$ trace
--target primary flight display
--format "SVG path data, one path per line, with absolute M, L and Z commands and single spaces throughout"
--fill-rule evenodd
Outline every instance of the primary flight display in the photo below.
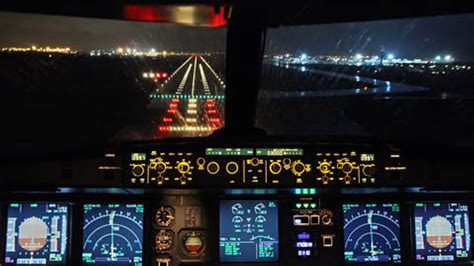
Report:
M 8 208 L 7 231 L 6 238 L 5 265 L 66 265 L 68 251 L 69 221 L 69 206 L 67 203 L 45 202 L 24 202 L 22 203 L 10 203 Z

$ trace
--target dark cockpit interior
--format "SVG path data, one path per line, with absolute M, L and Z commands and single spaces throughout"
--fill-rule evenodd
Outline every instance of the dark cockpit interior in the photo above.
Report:
M 78 265 L 189 266 L 210 265 L 245 266 L 308 265 L 473 265 L 474 173 L 472 162 L 474 155 L 474 3 L 469 1 L 426 0 L 238 1 L 117 0 L 52 2 L 15 0 L 0 4 L 0 150 L 0 265 Z

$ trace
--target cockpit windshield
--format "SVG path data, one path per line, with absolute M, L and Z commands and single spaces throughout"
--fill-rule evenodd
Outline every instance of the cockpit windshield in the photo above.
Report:
M 25 147 L 29 149 L 39 143 L 50 148 L 58 147 L 63 148 L 68 145 L 91 145 L 115 142 L 159 139 L 171 137 L 196 137 L 207 136 L 215 130 L 224 126 L 225 52 L 226 28 L 206 28 L 170 24 L 26 14 L 1 12 L 0 20 L 0 79 L 7 112 L 3 113 L 1 140 L 5 142 L 3 146 Z
M 474 145 L 473 133 L 465 129 L 474 127 L 474 110 L 472 90 L 474 86 L 474 36 L 471 31 L 474 26 L 474 14 L 458 15 L 348 23 L 304 26 L 289 26 L 268 30 L 256 125 L 273 135 L 338 136 L 358 136 L 408 140 L 427 139 L 451 144 Z

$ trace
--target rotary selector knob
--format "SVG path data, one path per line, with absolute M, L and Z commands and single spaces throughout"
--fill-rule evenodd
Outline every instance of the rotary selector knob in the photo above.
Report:
M 213 174 L 213 175 L 218 173 L 220 169 L 220 165 L 217 162 L 213 161 L 211 162 L 207 165 L 207 169 L 208 173 Z
M 328 174 L 330 171 L 330 163 L 328 162 L 322 162 L 321 164 L 320 162 L 318 169 L 319 167 L 320 172 L 324 174 Z
M 282 170 L 282 165 L 278 162 L 272 162 L 269 166 L 269 170 L 271 173 L 275 175 L 279 174 Z
M 185 174 L 189 172 L 191 168 L 190 164 L 187 162 L 183 161 L 178 163 L 177 168 L 178 172 L 182 174 Z
M 145 172 L 144 166 L 142 165 L 133 165 L 132 168 L 132 172 L 133 176 L 138 177 L 142 176 Z
M 329 215 L 326 214 L 322 216 L 321 221 L 324 225 L 328 225 L 331 224 L 332 220 L 332 217 Z
M 156 165 L 156 169 L 157 173 L 162 174 L 166 171 L 167 167 L 165 163 L 163 162 L 158 162 Z
M 346 162 L 345 164 L 344 162 L 341 168 L 343 172 L 347 174 L 351 172 L 353 170 L 353 166 L 350 162 Z
M 249 164 L 255 167 L 259 165 L 260 161 L 259 158 L 252 158 L 249 162 Z
M 291 169 L 294 175 L 299 176 L 301 176 L 305 171 L 305 166 L 300 160 L 296 160 L 298 161 L 293 162 L 292 167 L 292 169 Z
M 239 165 L 235 162 L 232 161 L 232 162 L 227 163 L 226 168 L 227 173 L 228 173 L 232 175 L 237 173 L 239 169 Z
M 365 165 L 367 166 L 363 166 L 362 171 L 363 175 L 368 177 L 372 176 L 376 173 L 376 169 L 374 165 Z

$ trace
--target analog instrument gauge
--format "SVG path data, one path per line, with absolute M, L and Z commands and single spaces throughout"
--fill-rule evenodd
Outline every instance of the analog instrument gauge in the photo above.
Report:
M 154 240 L 154 250 L 158 252 L 170 250 L 173 247 L 175 235 L 174 235 L 173 231 L 169 230 L 160 230 L 160 231 L 156 233 Z
M 155 216 L 155 220 L 156 224 L 160 227 L 169 227 L 173 225 L 175 221 L 175 211 L 172 207 L 168 206 L 162 206 L 156 211 Z
M 184 249 L 188 255 L 193 256 L 198 256 L 204 251 L 205 243 L 205 238 L 203 234 L 199 232 L 193 231 L 192 232 L 185 234 L 183 238 L 183 245 Z

